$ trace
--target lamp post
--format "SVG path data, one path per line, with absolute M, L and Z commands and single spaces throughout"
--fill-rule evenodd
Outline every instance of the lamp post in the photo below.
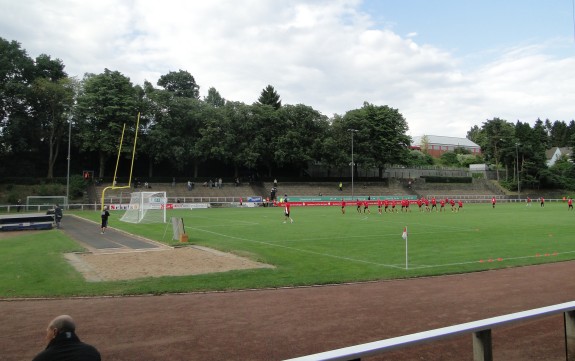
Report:
M 353 149 L 354 139 L 354 133 L 358 132 L 358 130 L 349 128 L 348 130 L 351 134 L 351 174 L 352 194 L 352 201 L 354 197 L 354 153 Z
M 521 200 L 521 196 L 520 181 L 520 173 L 519 160 L 518 151 L 518 147 L 520 144 L 521 143 L 517 143 L 515 144 L 516 148 L 516 154 L 517 162 L 516 166 L 517 170 L 517 174 L 518 192 L 518 197 L 519 201 Z
M 71 150 L 71 134 L 72 120 L 70 116 L 69 121 L 68 144 L 67 165 L 67 173 L 66 194 L 66 209 L 68 209 L 69 201 L 70 176 L 70 170 Z

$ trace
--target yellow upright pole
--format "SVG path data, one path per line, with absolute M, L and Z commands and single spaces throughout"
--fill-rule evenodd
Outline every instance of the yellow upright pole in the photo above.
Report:
M 131 183 L 133 171 L 133 167 L 135 158 L 135 154 L 138 134 L 139 130 L 140 112 L 138 112 L 136 127 L 136 131 L 134 141 L 130 171 L 129 178 L 127 186 L 117 187 L 116 182 L 117 171 L 119 166 L 119 161 L 121 154 L 122 147 L 126 124 L 124 122 L 122 133 L 118 150 L 117 160 L 114 175 L 112 186 L 104 188 L 101 198 L 101 208 L 103 211 L 104 205 L 105 191 L 109 189 L 120 189 L 131 188 Z
M 114 176 L 112 184 L 112 188 L 113 190 L 116 186 L 116 179 L 119 162 L 120 157 L 123 143 L 123 139 L 126 125 L 124 122 L 121 138 L 120 143 L 118 150 L 117 160 L 115 169 Z
M 122 147 L 124 134 L 125 130 L 125 123 L 124 123 L 120 141 L 120 144 L 118 150 L 117 160 L 113 178 L 112 185 L 111 187 L 107 187 L 102 191 L 101 202 L 101 210 L 105 209 L 104 208 L 104 204 L 105 192 L 107 189 L 111 189 L 124 188 L 126 187 L 116 187 L 116 179 L 119 162 Z
M 131 184 L 133 170 L 133 166 L 134 164 L 136 147 L 138 134 L 139 129 L 140 113 L 141 112 L 138 112 L 137 121 L 136 127 L 135 134 L 133 149 L 131 165 L 128 186 L 132 185 Z

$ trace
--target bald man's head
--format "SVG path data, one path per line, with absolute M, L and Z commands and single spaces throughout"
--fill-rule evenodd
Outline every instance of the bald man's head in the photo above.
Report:
M 57 329 L 59 333 L 67 331 L 75 331 L 75 323 L 72 317 L 68 315 L 60 315 L 52 320 L 49 325 L 50 330 L 51 329 Z

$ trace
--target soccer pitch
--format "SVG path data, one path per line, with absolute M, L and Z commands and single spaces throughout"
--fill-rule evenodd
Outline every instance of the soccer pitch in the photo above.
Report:
M 352 281 L 412 277 L 464 272 L 575 259 L 575 243 L 571 235 L 572 222 L 575 212 L 569 212 L 565 203 L 548 203 L 543 209 L 537 205 L 515 204 L 499 204 L 493 209 L 490 204 L 466 204 L 462 212 L 452 212 L 448 207 L 446 212 L 420 212 L 415 205 L 409 213 L 377 213 L 377 207 L 370 207 L 371 214 L 357 212 L 355 206 L 346 206 L 346 214 L 342 216 L 340 207 L 292 207 L 293 224 L 284 222 L 283 207 L 249 208 L 199 209 L 172 212 L 169 217 L 182 217 L 191 243 L 250 257 L 258 261 L 274 265 L 276 270 L 259 270 L 254 272 L 269 273 L 286 281 L 283 285 L 335 283 Z M 162 225 L 122 225 L 115 224 L 131 232 L 151 236 L 157 240 L 171 238 L 157 232 Z M 406 243 L 402 237 L 403 228 L 408 227 L 407 254 L 406 258 Z M 280 281 L 269 286 L 282 285 Z
M 462 212 L 419 212 L 416 205 L 409 213 L 377 213 L 377 207 L 370 207 L 371 214 L 357 213 L 355 205 L 346 207 L 346 214 L 342 216 L 340 207 L 291 207 L 293 222 L 284 223 L 283 207 L 235 208 L 219 208 L 169 211 L 168 217 L 183 217 L 190 243 L 232 253 L 274 266 L 270 268 L 231 271 L 218 273 L 172 277 L 152 277 L 128 281 L 87 282 L 64 260 L 63 253 L 82 250 L 79 244 L 55 230 L 8 239 L 0 243 L 0 293 L 10 297 L 158 293 L 285 287 L 417 277 L 478 271 L 575 259 L 575 240 L 572 235 L 574 211 L 568 211 L 566 203 L 547 203 L 544 209 L 534 203 L 530 208 L 518 203 L 504 203 L 492 208 L 490 204 L 465 204 Z M 171 224 L 132 224 L 119 222 L 122 212 L 114 212 L 109 226 L 173 245 L 187 245 L 171 240 Z M 77 212 L 82 217 L 98 220 L 99 212 Z M 402 237 L 403 228 L 408 227 L 407 260 L 406 266 L 406 242 Z

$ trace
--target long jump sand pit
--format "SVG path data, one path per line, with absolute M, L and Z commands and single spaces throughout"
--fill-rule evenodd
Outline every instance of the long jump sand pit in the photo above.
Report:
M 104 251 L 89 253 L 70 253 L 65 255 L 66 259 L 84 276 L 86 280 L 94 282 L 103 281 L 128 280 L 149 277 L 176 276 L 194 275 L 246 269 L 265 268 L 273 268 L 273 266 L 257 262 L 248 258 L 199 246 L 188 246 L 175 248 L 141 251 Z

